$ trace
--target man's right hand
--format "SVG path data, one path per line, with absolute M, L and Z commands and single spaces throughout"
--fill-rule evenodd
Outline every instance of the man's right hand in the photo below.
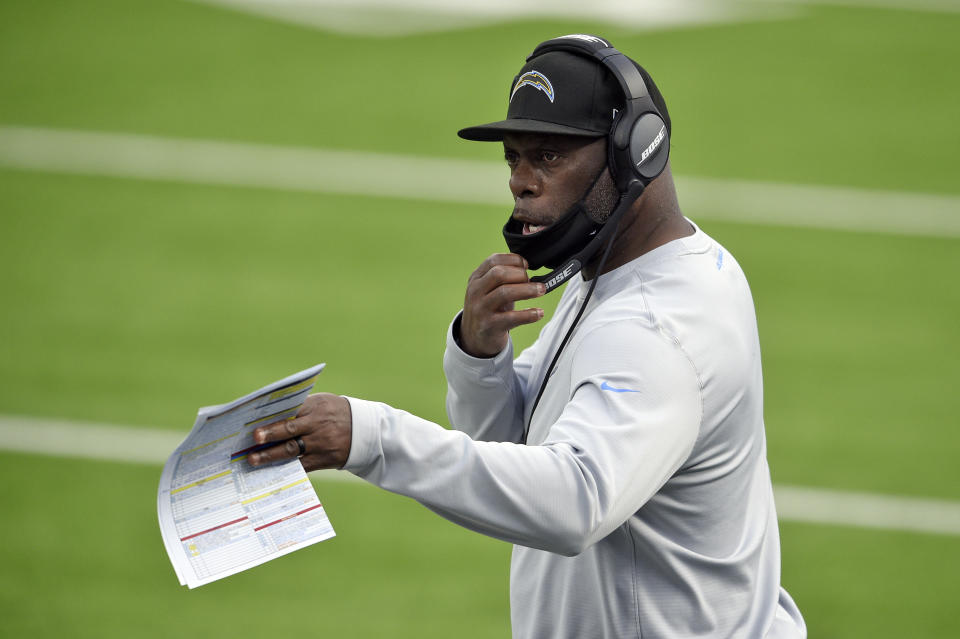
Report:
M 494 254 L 485 260 L 471 275 L 468 282 L 460 328 L 460 346 L 466 353 L 475 357 L 494 357 L 506 347 L 509 337 L 509 331 L 517 326 L 534 323 L 542 318 L 545 312 L 539 308 L 515 310 L 515 302 L 539 297 L 545 294 L 545 284 L 530 281 L 527 271 L 528 264 L 524 258 L 515 254 Z

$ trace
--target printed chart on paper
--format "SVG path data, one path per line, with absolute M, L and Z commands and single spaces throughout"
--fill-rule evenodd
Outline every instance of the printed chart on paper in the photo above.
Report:
M 294 417 L 313 387 L 324 365 L 320 364 L 267 386 L 227 404 L 200 408 L 193 430 L 165 463 L 158 493 L 158 513 L 164 544 L 181 584 L 193 588 L 239 572 L 336 535 L 322 505 L 298 459 L 254 469 L 246 460 L 247 454 L 261 447 L 254 444 L 251 431 L 258 426 Z

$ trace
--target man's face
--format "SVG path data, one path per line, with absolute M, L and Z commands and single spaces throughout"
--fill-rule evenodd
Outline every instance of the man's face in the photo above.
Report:
M 503 141 L 505 159 L 511 171 L 509 184 L 515 200 L 513 217 L 523 223 L 523 235 L 538 232 L 560 219 L 581 199 L 606 164 L 606 138 L 587 138 L 574 136 L 533 134 L 505 134 Z M 588 198 L 587 208 L 591 215 L 602 218 L 611 211 L 612 203 L 606 201 L 611 195 L 616 196 L 616 188 L 606 174 Z M 598 197 L 604 200 L 598 212 L 593 212 L 590 200 Z

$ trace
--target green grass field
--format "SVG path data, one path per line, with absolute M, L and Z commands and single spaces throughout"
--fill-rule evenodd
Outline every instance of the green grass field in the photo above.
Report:
M 456 128 L 502 117 L 509 80 L 536 42 L 567 32 L 599 32 L 649 67 L 666 97 L 674 120 L 673 167 L 676 174 L 957 195 L 960 93 L 950 62 L 960 58 L 960 13 L 806 7 L 793 18 L 638 33 L 600 23 L 523 21 L 390 39 L 339 35 L 188 2 L 99 0 L 39 3 L 10 0 L 0 3 L 0 124 L 496 160 L 498 147 L 459 141 Z M 446 326 L 461 304 L 467 275 L 487 254 L 503 249 L 499 229 L 508 211 L 498 207 L 73 175 L 0 168 L 0 413 L 188 430 L 198 406 L 227 400 L 318 361 L 329 363 L 320 383 L 324 390 L 380 400 L 445 424 L 440 360 Z M 410 501 L 360 484 L 316 483 L 339 537 L 193 592 L 179 586 L 162 548 L 154 506 L 160 467 L 0 453 L 0 614 L 10 637 L 104 637 L 289 633 L 355 637 L 492 637 L 509 635 L 507 592 L 509 546 L 457 528 Z M 763 344 L 769 457 L 775 483 L 960 500 L 958 401 L 960 239 L 761 226 L 704 220 L 702 226 L 737 255 L 752 283 Z M 960 634 L 955 614 L 960 537 L 782 522 L 783 582 L 800 605 L 813 637 L 948 637 Z M 523 345 L 534 338 L 529 328 L 515 337 Z

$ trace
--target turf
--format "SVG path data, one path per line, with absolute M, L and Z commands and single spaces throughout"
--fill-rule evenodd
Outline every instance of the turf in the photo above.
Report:
M 946 61 L 958 58 L 958 14 L 810 7 L 794 18 L 640 34 L 607 25 L 526 21 L 415 37 L 371 38 L 335 35 L 187 2 L 96 0 L 81 2 L 0 2 L 0 124 L 127 132 L 493 160 L 498 148 L 458 141 L 456 128 L 501 117 L 509 79 L 534 43 L 560 33 L 598 31 L 646 63 L 666 95 L 674 122 L 673 167 L 680 174 L 958 194 L 955 113 L 960 87 L 945 80 Z M 480 260 L 503 247 L 498 228 L 508 212 L 492 207 L 48 174 L 0 169 L 0 412 L 188 430 L 197 406 L 220 402 L 321 360 L 330 364 L 320 380 L 324 390 L 381 400 L 445 424 L 440 357 L 446 325 L 460 305 L 467 276 Z M 339 535 L 336 539 L 193 592 L 179 587 L 161 547 L 154 508 L 159 468 L 2 454 L 2 482 L 0 612 L 10 636 L 153 636 L 304 631 L 359 636 L 503 636 L 508 633 L 507 546 L 458 529 L 408 500 L 359 485 L 324 484 L 317 487 Z M 769 458 L 775 482 L 960 500 L 954 390 L 958 385 L 960 240 L 776 228 L 710 221 L 702 226 L 736 255 L 748 273 L 756 300 L 764 357 Z M 815 637 L 942 637 L 954 634 L 952 576 L 960 562 L 957 538 L 787 523 L 783 523 L 784 583 L 800 604 Z M 520 346 L 533 340 L 534 328 L 516 331 Z
M 9 336 L 1 363 L 0 403 L 7 413 L 52 415 L 153 426 L 189 425 L 197 405 L 223 400 L 321 360 L 330 364 L 323 383 L 332 391 L 377 397 L 442 418 L 436 399 L 445 388 L 438 364 L 446 325 L 462 302 L 462 288 L 475 256 L 493 252 L 497 237 L 490 213 L 464 207 L 454 216 L 445 205 L 136 182 L 0 172 L 5 198 L 5 232 L 0 239 L 0 265 L 12 276 L 3 283 L 5 298 L 16 301 L 25 312 L 4 313 L 0 326 Z M 438 229 L 435 244 L 427 245 L 421 230 L 430 226 L 444 218 L 444 233 L 486 238 L 486 253 L 465 252 L 453 256 Z
M 303 635 L 362 637 L 487 637 L 508 635 L 507 598 L 508 545 L 470 533 L 440 519 L 415 502 L 359 484 L 325 482 L 316 487 L 339 536 L 228 579 L 192 591 L 180 586 L 165 554 L 156 523 L 156 488 L 159 468 L 1 454 L 5 475 L 32 477 L 4 498 L 0 555 L 5 575 L 0 581 L 0 604 L 6 636 L 76 638 L 203 636 L 214 637 Z

